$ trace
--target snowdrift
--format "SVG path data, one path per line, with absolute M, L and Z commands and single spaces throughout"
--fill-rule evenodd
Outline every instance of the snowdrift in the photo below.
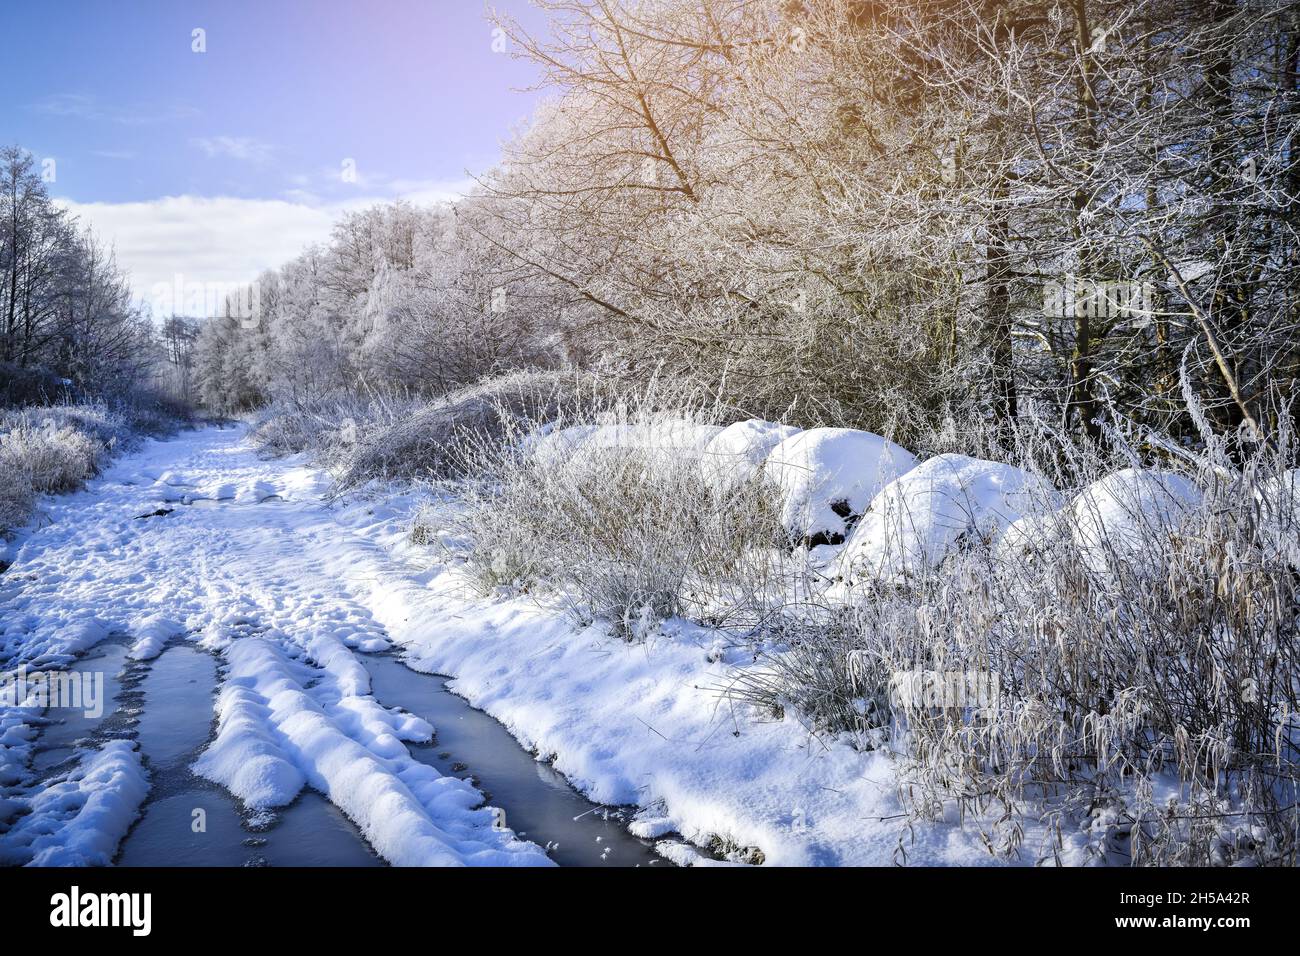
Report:
M 792 538 L 813 544 L 842 542 L 853 524 L 883 487 L 916 466 L 916 458 L 900 446 L 869 432 L 839 428 L 815 428 L 793 435 L 777 444 L 764 463 L 765 472 L 779 488 L 782 501 L 782 522 Z
M 710 440 L 704 450 L 701 465 L 706 481 L 717 490 L 724 492 L 737 487 L 749 480 L 760 470 L 771 453 L 781 442 L 798 434 L 801 429 L 756 419 L 738 422 L 724 428 Z
M 1190 480 L 1173 472 L 1127 468 L 1106 476 L 1084 489 L 1072 502 L 1068 516 L 1072 521 L 1072 533 L 1087 565 L 1096 573 L 1105 573 L 1113 560 L 1136 560 L 1145 547 L 1175 531 L 1186 515 L 1201 503 L 1202 493 Z
M 678 419 L 665 419 L 660 421 L 645 423 L 585 424 L 558 429 L 544 429 L 526 437 L 521 444 L 521 449 L 543 461 L 555 462 L 604 451 L 617 450 L 671 454 L 702 454 L 713 439 L 724 430 L 721 426 L 705 425 Z
M 1038 477 L 1011 466 L 954 454 L 934 456 L 886 486 L 874 499 L 854 529 L 837 561 L 839 574 L 848 582 L 865 578 L 895 579 L 912 575 L 939 564 L 952 550 L 968 545 L 991 543 L 1002 531 L 1030 512 L 1055 509 L 1062 503 L 1058 493 Z

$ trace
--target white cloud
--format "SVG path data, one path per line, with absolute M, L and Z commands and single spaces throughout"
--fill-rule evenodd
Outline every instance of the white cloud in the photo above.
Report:
M 234 285 L 251 281 L 265 269 L 277 267 L 297 256 L 306 246 L 327 240 L 332 226 L 344 213 L 401 197 L 420 204 L 452 199 L 466 191 L 466 184 L 429 182 L 409 182 L 410 189 L 387 196 L 368 196 L 326 203 L 309 194 L 297 191 L 287 199 L 253 199 L 180 195 L 144 201 L 119 203 L 80 203 L 67 200 L 59 201 L 115 249 L 119 265 L 128 272 L 135 296 L 148 304 L 157 285 L 173 287 L 176 281 Z
M 91 226 L 102 239 L 114 246 L 119 266 L 128 272 L 136 298 L 148 301 L 156 284 L 171 287 L 179 275 L 181 282 L 238 283 L 251 281 L 264 269 L 292 259 L 308 244 L 325 239 L 339 211 L 276 200 L 177 196 L 139 202 L 115 203 L 62 203 L 86 225 Z
M 271 145 L 249 137 L 222 136 L 204 137 L 191 139 L 191 145 L 198 147 L 209 157 L 224 157 L 257 163 L 267 162 L 271 159 L 274 149 Z
M 86 120 L 110 122 L 128 126 L 143 126 L 192 118 L 199 115 L 199 111 L 194 107 L 183 105 L 155 105 L 135 104 L 127 106 L 105 104 L 93 95 L 82 93 L 63 93 L 49 96 L 26 106 L 28 110 L 46 115 Z

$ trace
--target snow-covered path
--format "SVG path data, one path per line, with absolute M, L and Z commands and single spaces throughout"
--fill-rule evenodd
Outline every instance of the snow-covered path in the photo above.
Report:
M 355 652 L 387 649 L 384 630 L 354 595 L 329 556 L 356 549 L 318 501 L 322 478 L 310 470 L 261 461 L 240 443 L 241 431 L 208 429 L 157 443 L 113 466 L 86 491 L 49 502 L 47 522 L 20 543 L 0 584 L 0 657 L 6 668 L 62 666 L 112 633 L 130 634 L 134 659 L 154 658 L 171 638 L 185 637 L 225 656 L 227 671 L 218 702 L 218 737 L 195 767 L 257 810 L 285 806 L 308 784 L 326 795 L 355 822 L 375 850 L 395 865 L 547 864 L 543 850 L 494 825 L 495 815 L 472 785 L 412 759 L 404 742 L 428 740 L 433 728 L 416 716 L 386 708 L 370 696 L 369 675 Z M 65 782 L 42 787 L 29 814 L 0 839 L 1 860 L 107 863 L 145 795 L 147 784 L 138 752 L 124 740 L 87 751 Z M 19 793 L 37 724 L 30 709 L 5 708 L 0 724 L 5 783 Z
M 787 864 L 991 863 L 974 833 L 952 824 L 908 827 L 897 800 L 894 765 L 888 757 L 812 737 L 792 712 L 781 719 L 735 711 L 716 692 L 751 657 L 722 648 L 715 632 L 675 619 L 637 646 L 613 639 L 599 624 L 583 628 L 525 598 L 482 600 L 468 595 L 455 569 L 409 543 L 409 517 L 417 499 L 406 490 L 340 505 L 321 500 L 329 480 L 302 460 L 263 460 L 243 440 L 243 430 L 208 428 L 149 445 L 114 465 L 84 491 L 47 502 L 45 519 L 10 548 L 11 569 L 0 577 L 0 666 L 63 666 L 110 635 L 129 635 L 131 657 L 148 661 L 172 640 L 192 642 L 224 659 L 216 736 L 194 767 L 257 811 L 285 806 L 306 786 L 322 793 L 352 820 L 375 851 L 394 864 L 548 864 L 545 850 L 500 827 L 480 790 L 413 758 L 407 743 L 429 739 L 434 727 L 371 696 L 366 653 L 394 647 L 419 671 L 455 675 L 453 687 L 594 801 L 640 807 L 629 829 L 678 863 L 713 862 L 674 835 L 735 861 Z M 31 761 L 39 723 L 32 710 L 0 706 L 0 863 L 109 863 L 148 793 L 148 771 L 132 741 L 113 740 L 85 750 L 76 768 L 35 789 Z

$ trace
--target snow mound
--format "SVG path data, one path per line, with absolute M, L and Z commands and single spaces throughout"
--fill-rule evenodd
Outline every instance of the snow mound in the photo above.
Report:
M 1201 491 L 1187 478 L 1169 471 L 1127 468 L 1113 473 L 1095 482 L 1080 492 L 1070 506 L 1074 537 L 1088 567 L 1097 573 L 1106 572 L 1112 559 L 1126 560 L 1135 558 L 1153 543 L 1175 531 L 1185 516 L 1201 503 Z
M 30 721 L 32 712 L 19 706 L 17 700 L 10 703 L 0 703 L 0 788 L 14 786 L 23 780 L 27 773 L 27 767 L 38 731 Z M 0 802 L 0 826 L 4 823 L 8 814 L 2 799 Z
M 655 851 L 661 856 L 680 867 L 727 867 L 741 865 L 730 861 L 715 860 L 686 843 L 674 840 L 661 840 L 655 842 Z
M 233 642 L 224 653 L 231 668 L 218 705 L 222 717 L 217 739 L 194 769 L 228 787 L 252 808 L 285 805 L 305 782 L 321 792 L 357 824 L 376 851 L 394 865 L 429 866 L 472 865 L 510 866 L 552 864 L 540 846 L 519 841 L 511 830 L 494 827 L 495 816 L 489 808 L 473 809 L 482 803 L 482 794 L 466 781 L 440 775 L 434 768 L 412 759 L 401 739 L 426 739 L 432 729 L 425 723 L 340 690 L 356 689 L 348 674 L 316 669 L 291 660 L 270 640 L 251 636 Z
M 140 754 L 132 741 L 114 740 L 84 755 L 76 768 L 34 794 L 29 802 L 31 812 L 0 838 L 0 863 L 40 866 L 109 866 L 120 842 L 134 822 L 149 787 Z
M 63 625 L 56 625 L 47 645 L 43 649 L 43 659 L 50 663 L 71 661 L 109 636 L 111 629 L 108 623 L 98 618 L 80 618 Z M 33 650 L 41 646 L 33 639 L 30 644 Z
M 152 660 L 161 653 L 167 641 L 185 630 L 183 626 L 160 614 L 154 613 L 137 618 L 129 624 L 129 631 L 136 639 L 127 656 L 134 660 Z
M 305 785 L 305 777 L 281 747 L 276 735 L 268 725 L 270 711 L 261 697 L 248 687 L 230 683 L 222 689 L 216 707 L 219 720 L 216 738 L 193 767 L 194 772 L 224 786 L 251 810 L 263 810 L 290 804 Z
M 816 428 L 794 434 L 778 443 L 764 462 L 765 473 L 778 485 L 782 498 L 782 522 L 792 537 L 807 540 L 842 541 L 855 518 L 863 513 L 871 501 L 885 485 L 916 467 L 916 458 L 900 446 L 872 433 L 844 428 Z
M 1007 526 L 996 540 L 994 552 L 999 559 L 1010 561 L 1031 559 L 1049 552 L 1054 543 L 1070 539 L 1070 522 L 1066 520 L 1069 512 L 1065 510 L 1053 511 L 1036 511 L 1025 514 Z
M 701 464 L 706 481 L 717 490 L 725 491 L 736 487 L 747 481 L 759 470 L 774 448 L 783 441 L 799 433 L 798 428 L 755 419 L 730 424 L 714 436 L 704 448 Z
M 647 452 L 701 454 L 715 437 L 724 430 L 721 426 L 705 425 L 682 419 L 663 419 L 650 422 L 578 425 L 556 430 L 544 429 L 527 437 L 520 446 L 540 459 L 553 462 L 578 459 L 587 453 L 614 450 L 629 450 Z
M 1035 509 L 1060 507 L 1061 501 L 1056 491 L 1036 476 L 1015 467 L 955 454 L 944 454 L 929 459 L 889 484 L 875 497 L 853 531 L 838 559 L 839 572 L 846 581 L 865 578 L 897 579 L 936 566 L 955 548 L 993 541 L 1001 531 Z

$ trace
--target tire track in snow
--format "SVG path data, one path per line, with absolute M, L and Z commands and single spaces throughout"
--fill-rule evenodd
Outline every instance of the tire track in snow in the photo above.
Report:
M 544 850 L 495 825 L 497 817 L 471 784 L 412 759 L 405 743 L 429 739 L 433 728 L 409 714 L 384 707 L 369 696 L 369 675 L 353 651 L 388 648 L 383 630 L 337 576 L 313 568 L 309 555 L 320 546 L 321 507 L 305 471 L 260 462 L 239 443 L 243 433 L 210 429 L 147 445 L 140 453 L 121 460 L 84 491 L 49 502 L 51 523 L 28 534 L 0 585 L 0 660 L 66 663 L 113 632 L 132 633 L 134 624 L 165 621 L 207 650 L 223 655 L 229 667 L 218 702 L 218 737 L 197 766 L 255 810 L 286 806 L 310 783 L 345 813 L 388 861 L 401 864 L 547 865 Z M 175 506 L 171 513 L 139 520 L 179 496 L 235 498 L 218 507 Z M 125 793 L 128 781 L 107 775 L 99 789 Z M 167 641 L 158 631 L 139 654 L 155 655 Z M 259 505 L 270 494 L 284 500 Z

